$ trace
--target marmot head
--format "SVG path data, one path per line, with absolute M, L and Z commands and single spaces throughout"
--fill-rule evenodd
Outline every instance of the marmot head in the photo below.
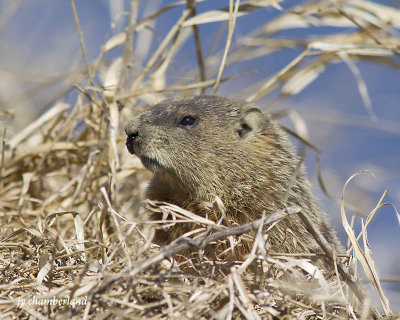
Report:
M 227 186 L 233 187 L 235 183 L 249 184 L 249 179 L 257 180 L 255 167 L 261 166 L 263 161 L 259 156 L 255 159 L 248 159 L 266 149 L 265 142 L 261 143 L 260 138 L 272 124 L 268 116 L 264 115 L 260 109 L 244 101 L 217 96 L 206 95 L 186 98 L 170 99 L 157 104 L 128 123 L 125 128 L 127 136 L 126 144 L 129 152 L 138 156 L 145 167 L 160 176 L 167 176 L 176 182 L 195 192 L 202 188 L 221 196 L 225 193 Z M 258 151 L 249 150 L 253 147 Z

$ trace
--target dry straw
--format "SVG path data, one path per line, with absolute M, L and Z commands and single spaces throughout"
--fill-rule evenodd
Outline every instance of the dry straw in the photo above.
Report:
M 399 56 L 400 11 L 390 6 L 361 0 L 303 2 L 290 10 L 283 10 L 278 0 L 229 1 L 228 7 L 197 14 L 195 0 L 179 1 L 155 9 L 149 16 L 138 18 L 138 8 L 146 2 L 130 1 L 126 30 L 106 40 L 96 61 L 88 61 L 85 45 L 85 37 L 80 28 L 79 11 L 70 0 L 84 60 L 83 70 L 66 75 L 68 87 L 79 94 L 73 104 L 53 101 L 51 108 L 11 138 L 4 130 L 1 159 L 0 209 L 0 318 L 106 319 L 111 317 L 141 319 L 177 318 L 188 319 L 394 319 L 377 275 L 367 242 L 366 228 L 382 203 L 384 194 L 357 238 L 347 219 L 343 200 L 342 219 L 351 244 L 346 256 L 338 259 L 326 241 L 300 208 L 288 208 L 247 225 L 228 228 L 167 203 L 143 202 L 146 209 L 174 216 L 168 223 L 197 223 L 198 229 L 161 249 L 149 242 L 150 225 L 166 221 L 148 222 L 140 216 L 143 191 L 149 176 L 138 160 L 125 152 L 123 124 L 146 105 L 171 93 L 178 95 L 199 94 L 209 89 L 216 94 L 221 83 L 229 83 L 232 77 L 223 76 L 230 66 L 289 48 L 299 48 L 301 53 L 277 73 L 244 87 L 242 93 L 252 102 L 277 92 L 275 103 L 298 93 L 319 76 L 328 64 L 344 62 L 352 72 L 369 117 L 375 118 L 367 87 L 353 60 L 365 60 L 394 68 L 398 67 L 393 58 Z M 299 214 L 310 233 L 320 243 L 324 256 L 269 253 L 263 244 L 275 222 L 289 214 Z M 141 57 L 137 55 L 138 35 L 172 9 L 181 11 L 180 15 L 151 54 Z M 232 248 L 250 237 L 254 249 L 244 261 L 225 261 L 218 256 L 211 260 L 201 252 L 211 242 L 228 242 Z M 261 22 L 253 31 L 240 37 L 234 37 L 237 20 L 265 6 L 280 11 L 276 19 Z M 191 56 L 196 56 L 197 66 L 174 80 L 168 76 L 177 56 L 192 37 L 195 45 Z M 382 305 L 383 316 L 363 291 L 348 268 L 357 258 L 377 292 Z M 296 39 L 280 36 L 279 31 L 295 28 L 307 29 L 313 26 L 329 26 L 336 29 L 333 33 Z M 215 35 L 217 43 L 209 48 L 199 32 L 202 24 L 227 21 L 227 30 Z M 314 259 L 328 259 L 335 271 L 330 275 L 322 273 L 314 263 Z M 115 48 L 123 48 L 121 57 L 108 61 L 108 53 Z M 217 199 L 210 206 L 224 215 L 223 204 Z M 305 145 L 315 147 L 299 132 L 294 132 Z M 190 257 L 179 255 L 189 248 L 194 252 Z M 56 100 L 65 101 L 63 87 Z M 364 240 L 364 251 L 358 241 L 361 236 Z M 1 116 L 10 114 L 3 110 Z

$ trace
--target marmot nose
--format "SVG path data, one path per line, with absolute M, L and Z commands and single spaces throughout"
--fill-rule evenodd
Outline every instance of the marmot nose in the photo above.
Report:
M 130 133 L 127 133 L 127 138 L 128 140 L 132 140 L 132 141 L 138 136 L 138 132 L 137 130 L 135 131 L 130 131 Z
M 126 145 L 129 152 L 133 154 L 134 152 L 134 142 L 135 140 L 138 136 L 138 125 L 137 121 L 133 120 L 129 122 L 128 122 L 126 126 L 125 127 L 125 131 L 127 135 Z

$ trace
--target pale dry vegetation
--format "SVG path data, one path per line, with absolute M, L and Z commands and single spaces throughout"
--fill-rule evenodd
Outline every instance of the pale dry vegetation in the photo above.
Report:
M 167 204 L 144 202 L 148 209 L 172 214 L 177 220 L 195 220 L 204 236 L 194 241 L 182 240 L 160 250 L 148 241 L 150 224 L 140 215 L 144 189 L 149 176 L 138 160 L 125 150 L 124 124 L 150 104 L 170 95 L 187 95 L 203 93 L 217 93 L 220 86 L 242 75 L 224 76 L 231 66 L 290 48 L 298 48 L 299 54 L 276 74 L 265 75 L 264 79 L 244 85 L 241 95 L 255 103 L 267 95 L 273 95 L 271 109 L 285 98 L 297 94 L 320 75 L 328 64 L 344 62 L 353 73 L 369 117 L 375 117 L 367 87 L 354 61 L 362 59 L 398 70 L 400 11 L 394 7 L 361 0 L 303 2 L 289 10 L 282 9 L 279 0 L 227 1 L 227 8 L 196 14 L 196 1 L 170 2 L 148 16 L 138 18 L 139 1 L 131 0 L 126 30 L 107 39 L 95 61 L 87 59 L 84 35 L 80 33 L 79 14 L 71 0 L 84 63 L 81 69 L 64 76 L 67 90 L 77 93 L 73 103 L 63 98 L 66 88 L 37 119 L 11 137 L 4 128 L 2 135 L 0 202 L 0 318 L 108 319 L 116 316 L 120 318 L 242 319 L 348 319 L 395 318 L 383 291 L 367 243 L 366 234 L 356 236 L 346 218 L 345 203 L 342 207 L 342 220 L 350 240 L 346 254 L 332 263 L 332 275 L 322 274 L 313 262 L 314 258 L 331 259 L 329 246 L 303 217 L 312 235 L 320 241 L 325 257 L 270 255 L 264 249 L 265 232 L 271 225 L 273 215 L 246 229 L 225 229 L 213 222 Z M 216 257 L 213 262 L 202 256 L 202 250 L 209 241 L 228 241 L 235 247 L 244 237 L 254 237 L 254 249 L 245 261 L 224 261 Z M 180 16 L 163 38 L 157 40 L 157 48 L 145 56 L 137 56 L 136 38 L 155 21 L 175 8 L 180 8 Z M 237 19 L 269 6 L 280 12 L 276 18 L 260 22 L 258 27 L 240 37 L 233 37 Z M 357 259 L 380 297 L 380 306 L 376 306 L 361 290 L 351 274 Z M 178 55 L 189 41 L 196 43 L 188 54 L 196 60 L 197 68 L 173 77 L 169 76 Z M 305 30 L 317 26 L 331 27 L 334 32 L 297 38 L 281 36 L 283 30 L 301 28 Z M 200 38 L 201 25 L 223 20 L 215 24 L 214 40 Z M 313 148 L 300 124 L 293 123 L 300 144 Z M 63 299 L 76 299 L 77 305 L 39 305 L 54 298 L 60 304 Z M 365 227 L 384 202 L 384 195 L 366 221 Z M 194 248 L 191 258 L 178 255 L 186 247 Z M 12 117 L 13 110 L 4 105 L 1 117 Z M 110 60 L 109 53 L 120 47 L 122 55 Z M 223 206 L 217 198 L 212 207 L 223 214 Z M 291 208 L 290 214 L 302 214 Z

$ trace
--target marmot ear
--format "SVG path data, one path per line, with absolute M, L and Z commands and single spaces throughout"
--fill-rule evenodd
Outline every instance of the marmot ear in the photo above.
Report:
M 239 125 L 239 127 L 236 132 L 240 138 L 247 138 L 248 136 L 252 136 L 257 134 L 265 130 L 265 117 L 261 110 L 254 106 L 249 106 L 244 112 L 243 116 Z

